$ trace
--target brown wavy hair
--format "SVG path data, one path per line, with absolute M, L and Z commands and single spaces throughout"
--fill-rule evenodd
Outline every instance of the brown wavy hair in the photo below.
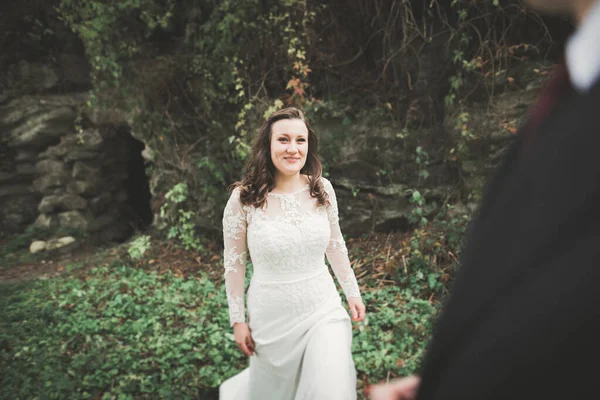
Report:
M 240 188 L 240 200 L 243 205 L 250 205 L 260 209 L 265 205 L 268 193 L 273 190 L 275 183 L 275 175 L 276 169 L 271 158 L 271 145 L 272 127 L 275 122 L 286 119 L 298 119 L 304 122 L 308 131 L 308 152 L 305 164 L 300 173 L 308 176 L 311 196 L 316 198 L 319 205 L 325 205 L 328 198 L 322 183 L 322 165 L 318 156 L 318 141 L 316 135 L 307 122 L 302 111 L 294 107 L 290 107 L 274 112 L 263 124 L 253 142 L 251 157 L 247 160 L 246 175 L 242 180 L 233 184 L 231 189 Z

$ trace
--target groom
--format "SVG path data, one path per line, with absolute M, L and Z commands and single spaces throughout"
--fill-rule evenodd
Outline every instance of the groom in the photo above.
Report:
M 564 67 L 560 68 L 512 146 L 498 174 L 489 187 L 463 254 L 462 263 L 449 300 L 437 325 L 420 375 L 373 387 L 371 400 L 415 399 L 420 400 L 531 400 L 600 399 L 600 180 L 600 0 L 527 0 L 530 6 L 542 12 L 570 14 L 577 22 L 578 28 L 567 44 Z

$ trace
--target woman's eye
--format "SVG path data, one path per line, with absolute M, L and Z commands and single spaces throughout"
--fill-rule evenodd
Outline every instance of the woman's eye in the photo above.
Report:
M 303 139 L 298 139 L 298 142 L 304 142 L 307 140 Z
M 279 138 L 279 141 L 282 142 L 287 141 L 287 138 Z

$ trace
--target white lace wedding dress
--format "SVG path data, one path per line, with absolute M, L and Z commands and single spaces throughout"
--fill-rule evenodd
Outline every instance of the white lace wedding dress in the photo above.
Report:
M 248 322 L 256 348 L 256 354 L 250 358 L 250 367 L 224 382 L 220 388 L 220 400 L 351 400 L 356 398 L 356 374 L 351 352 L 352 333 L 349 315 L 343 306 L 332 277 L 325 263 L 326 255 L 346 297 L 360 297 L 359 288 L 349 262 L 346 247 L 339 227 L 337 202 L 331 183 L 323 178 L 324 187 L 330 199 L 327 206 L 318 206 L 315 198 L 311 197 L 308 185 L 301 191 L 291 194 L 269 194 L 266 207 L 262 209 L 240 205 L 238 189 L 233 192 L 226 206 L 223 219 L 225 247 L 225 280 L 231 323 L 246 321 L 244 299 L 245 263 L 248 250 L 253 264 L 253 274 L 247 295 Z

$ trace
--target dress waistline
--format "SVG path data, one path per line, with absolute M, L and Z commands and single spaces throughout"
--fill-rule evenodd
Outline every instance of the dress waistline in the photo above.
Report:
M 251 279 L 251 283 L 255 282 L 258 284 L 267 284 L 265 285 L 274 284 L 291 284 L 308 280 L 316 277 L 325 273 L 329 273 L 327 267 L 324 263 L 321 267 L 298 273 L 254 273 Z

